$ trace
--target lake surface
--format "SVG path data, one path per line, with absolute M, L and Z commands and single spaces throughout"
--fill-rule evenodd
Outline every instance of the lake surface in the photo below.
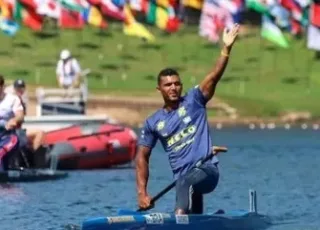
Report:
M 248 190 L 252 188 L 257 191 L 258 199 L 258 211 L 269 216 L 276 222 L 287 223 L 271 227 L 270 230 L 320 230 L 320 220 L 320 130 L 295 128 L 288 130 L 281 128 L 270 130 L 251 130 L 247 128 L 226 128 L 213 131 L 214 144 L 228 146 L 229 152 L 219 155 L 221 176 L 219 184 L 214 193 L 210 194 L 205 197 L 207 212 L 213 212 L 218 209 L 249 209 Z M 114 214 L 119 208 L 136 209 L 135 171 L 130 169 L 84 171 L 72 171 L 69 177 L 60 181 L 10 185 L 0 188 L 0 230 L 47 230 L 62 229 L 67 223 L 80 224 L 85 218 Z M 161 146 L 157 146 L 151 157 L 151 167 L 149 187 L 150 194 L 155 194 L 172 181 L 172 176 L 166 156 L 162 151 Z M 161 211 L 170 211 L 174 208 L 175 193 L 173 189 L 157 203 L 154 210 Z

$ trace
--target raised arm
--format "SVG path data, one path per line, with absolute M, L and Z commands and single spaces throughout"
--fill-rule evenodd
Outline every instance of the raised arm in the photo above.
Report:
M 231 30 L 227 32 L 227 29 L 224 30 L 223 35 L 223 48 L 222 48 L 220 56 L 217 61 L 213 69 L 204 79 L 200 84 L 199 87 L 203 94 L 206 99 L 209 100 L 213 97 L 217 83 L 218 83 L 222 76 L 228 63 L 230 52 L 238 34 L 239 29 L 239 25 L 235 24 Z

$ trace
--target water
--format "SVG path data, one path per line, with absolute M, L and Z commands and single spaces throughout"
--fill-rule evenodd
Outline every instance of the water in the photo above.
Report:
M 220 208 L 227 209 L 249 209 L 248 191 L 251 187 L 257 191 L 258 199 L 258 211 L 272 217 L 274 221 L 287 223 L 275 226 L 269 230 L 320 230 L 320 198 L 319 194 L 320 184 L 319 176 L 320 150 L 319 131 L 295 129 L 287 130 L 283 129 L 267 130 L 250 130 L 246 128 L 233 129 L 229 128 L 220 130 L 214 130 L 214 144 L 228 146 L 229 152 L 219 155 L 221 176 L 219 184 L 215 192 L 205 197 L 206 203 L 206 211 L 212 212 Z M 135 171 L 131 169 L 114 170 L 76 171 L 70 173 L 70 177 L 64 180 L 29 184 L 17 184 L 0 188 L 0 230 L 50 230 L 61 229 L 68 223 L 79 224 L 86 218 L 97 216 L 113 215 L 119 208 L 136 209 Z M 151 166 L 149 188 L 150 194 L 155 194 L 171 182 L 172 176 L 166 156 L 158 145 L 151 157 Z M 157 202 L 155 211 L 171 211 L 174 204 L 174 190 Z

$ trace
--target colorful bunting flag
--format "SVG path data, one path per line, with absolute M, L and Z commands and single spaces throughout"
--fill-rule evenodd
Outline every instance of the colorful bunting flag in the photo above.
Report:
M 267 15 L 263 15 L 262 17 L 262 21 L 261 36 L 266 39 L 278 45 L 283 48 L 288 48 L 289 46 L 289 45 L 281 30 L 277 27 Z

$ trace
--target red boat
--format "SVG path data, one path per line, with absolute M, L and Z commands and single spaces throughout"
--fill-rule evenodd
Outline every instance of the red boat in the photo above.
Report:
M 57 168 L 66 170 L 71 169 L 91 169 L 108 168 L 125 164 L 130 163 L 135 157 L 137 145 L 137 137 L 135 133 L 132 129 L 120 125 L 116 125 L 103 122 L 94 122 L 85 124 L 75 125 L 57 130 L 46 132 L 45 144 L 49 146 L 51 156 L 57 156 Z

